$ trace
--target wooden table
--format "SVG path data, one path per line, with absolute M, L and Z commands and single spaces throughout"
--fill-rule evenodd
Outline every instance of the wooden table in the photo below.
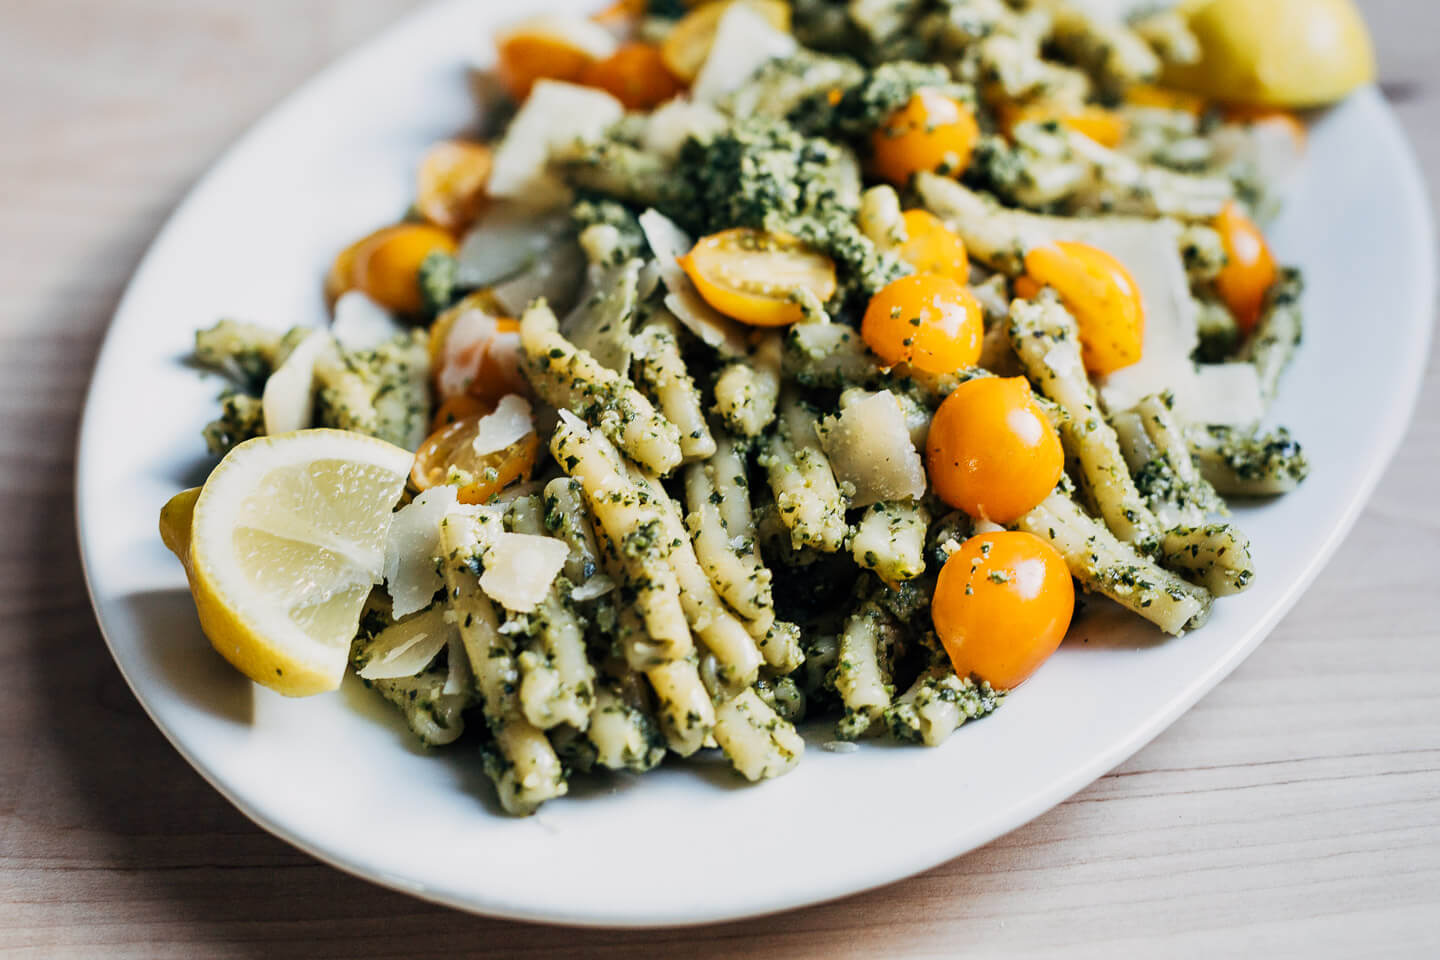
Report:
M 709 928 L 632 934 L 549 929 L 471 917 L 380 889 L 315 862 L 253 826 L 198 777 L 165 742 L 130 695 L 102 644 L 82 586 L 72 518 L 72 465 L 78 409 L 101 335 L 132 268 L 181 194 L 249 123 L 319 66 L 404 13 L 409 0 L 54 1 L 6 4 L 0 12 L 0 496 L 5 512 L 0 550 L 0 954 L 31 957 L 742 956 L 771 951 L 783 956 L 1094 955 L 1435 956 L 1440 948 L 1440 509 L 1440 369 L 1433 354 L 1417 421 L 1362 522 L 1313 588 L 1261 649 L 1220 687 L 1136 757 L 1049 814 L 985 848 L 894 886 L 794 914 Z M 1391 94 L 1434 182 L 1440 182 L 1440 5 L 1412 0 L 1367 2 Z

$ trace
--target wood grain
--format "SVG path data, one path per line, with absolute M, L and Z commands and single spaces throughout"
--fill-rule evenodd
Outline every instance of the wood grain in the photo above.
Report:
M 0 447 L 0 501 L 5 511 L 0 580 L 0 954 L 19 957 L 501 957 L 1094 955 L 1435 956 L 1440 948 L 1440 546 L 1440 368 L 1432 354 L 1418 419 L 1363 520 L 1306 598 L 1246 664 L 1146 750 L 1062 806 L 992 845 L 902 883 L 806 911 L 704 929 L 633 933 L 549 929 L 474 918 L 382 890 L 321 865 L 254 827 L 191 771 L 144 716 L 105 652 L 84 594 L 74 541 L 71 480 L 76 417 L 100 336 L 128 276 L 169 210 L 227 143 L 305 76 L 411 7 L 405 0 L 53 1 L 0 8 Z M 1440 5 L 1403 0 L 1365 3 L 1382 53 L 1384 80 L 1434 182 L 1440 173 L 1440 67 L 1434 48 Z

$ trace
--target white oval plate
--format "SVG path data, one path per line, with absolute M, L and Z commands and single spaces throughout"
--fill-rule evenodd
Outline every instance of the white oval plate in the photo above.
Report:
M 1317 123 L 1308 166 L 1273 237 L 1282 258 L 1308 269 L 1306 343 L 1275 412 L 1305 443 L 1315 470 L 1297 494 L 1238 514 L 1254 541 L 1259 580 L 1248 594 L 1222 602 L 1203 631 L 1168 641 L 1126 617 L 1081 622 L 1055 658 L 992 718 L 965 728 L 938 750 L 870 743 L 847 755 L 811 748 L 797 772 L 761 787 L 742 786 L 720 763 L 674 764 L 648 776 L 596 780 L 526 821 L 498 815 L 477 757 L 469 750 L 421 752 L 390 709 L 355 682 L 336 695 L 291 701 L 251 685 L 213 654 L 200 634 L 179 565 L 157 539 L 157 511 L 171 493 L 201 481 L 208 467 L 198 431 L 214 411 L 218 384 L 184 365 L 196 327 L 230 315 L 280 327 L 324 321 L 319 281 L 334 250 L 407 207 L 416 160 L 428 142 L 463 129 L 473 115 L 464 69 L 508 6 L 475 1 L 429 7 L 318 76 L 240 142 L 186 200 L 154 244 L 118 310 L 97 366 L 80 437 L 77 489 L 80 540 L 94 605 L 112 653 L 140 702 L 187 760 L 241 810 L 271 832 L 341 869 L 422 897 L 487 914 L 542 921 L 615 926 L 693 923 L 754 915 L 837 897 L 921 871 L 1027 822 L 1133 754 L 1232 670 L 1279 620 L 1342 540 L 1402 436 L 1425 358 L 1434 292 L 1432 228 L 1420 175 L 1392 115 L 1373 91 L 1363 93 Z

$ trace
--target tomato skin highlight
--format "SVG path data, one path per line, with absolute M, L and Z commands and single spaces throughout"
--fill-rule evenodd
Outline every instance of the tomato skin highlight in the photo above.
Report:
M 1214 222 L 1215 229 L 1220 233 L 1228 259 L 1227 263 L 1215 280 L 1216 289 L 1234 316 L 1242 332 L 1247 335 L 1253 331 L 1263 310 L 1266 295 L 1278 278 L 1278 267 L 1262 232 L 1235 202 L 1231 200 Z
M 932 621 L 958 676 L 978 676 L 1000 690 L 1013 689 L 1032 675 L 1062 643 L 1074 613 L 1074 584 L 1063 557 L 1051 545 L 1027 532 L 1003 531 L 971 537 L 948 558 L 939 575 L 932 605 Z
M 1092 374 L 1104 375 L 1138 362 L 1142 355 L 1144 342 L 1144 309 L 1138 285 L 1123 264 L 1105 251 L 1085 244 L 1061 241 L 1048 246 L 1033 248 L 1025 254 L 1026 276 L 1017 280 L 1016 294 L 1031 300 L 1044 285 L 1054 288 L 1078 324 L 1084 367 Z
M 968 289 L 947 276 L 921 273 L 898 278 L 872 296 L 862 320 L 861 335 L 868 347 L 889 366 L 906 362 L 922 373 L 943 374 L 974 365 L 979 359 L 983 334 L 983 311 L 978 301 Z
M 945 399 L 933 418 L 927 440 L 927 470 L 932 487 L 943 501 L 975 518 L 1002 524 L 1012 523 L 1043 501 L 1059 481 L 1064 468 L 1064 454 L 1058 435 L 1023 377 L 1007 378 L 979 378 L 962 383 Z
M 937 217 L 924 209 L 916 208 L 903 213 L 902 217 L 908 239 L 894 252 L 903 260 L 913 266 L 918 273 L 931 273 L 947 276 L 961 284 L 968 282 L 969 272 L 968 254 L 964 242 Z
M 898 186 L 906 186 L 916 172 L 939 172 L 958 177 L 967 168 L 980 135 L 978 123 L 970 106 L 929 88 L 917 91 L 908 102 L 889 117 L 873 134 L 871 140 L 873 169 L 883 178 Z

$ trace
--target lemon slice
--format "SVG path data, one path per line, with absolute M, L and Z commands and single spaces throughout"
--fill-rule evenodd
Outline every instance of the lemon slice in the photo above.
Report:
M 337 688 L 342 679 L 363 606 L 373 586 L 381 581 L 386 535 L 414 458 L 409 452 L 379 440 L 351 432 L 316 429 L 254 439 L 236 446 L 213 471 L 201 491 L 186 490 L 167 503 L 159 518 L 162 538 L 184 563 L 203 631 L 218 652 L 250 678 L 285 695 L 303 696 Z
M 1166 85 L 1223 101 L 1283 108 L 1309 108 L 1334 102 L 1375 79 L 1376 62 L 1369 34 L 1353 0 L 1198 0 L 1183 7 L 1203 52 L 1200 62 L 1189 65 L 1171 65 L 1162 78 Z

